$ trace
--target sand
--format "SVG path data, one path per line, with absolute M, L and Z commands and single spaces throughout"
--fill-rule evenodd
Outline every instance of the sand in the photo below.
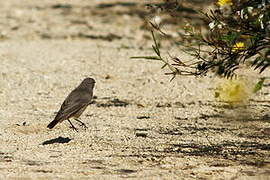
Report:
M 270 179 L 270 151 L 269 96 L 268 85 L 264 86 L 261 92 L 252 96 L 250 102 L 240 106 L 232 107 L 215 100 L 213 91 L 219 78 L 211 76 L 201 78 L 189 77 L 178 77 L 170 83 L 171 77 L 163 74 L 169 69 L 160 69 L 162 63 L 154 61 L 132 60 L 130 56 L 152 55 L 151 40 L 144 40 L 144 35 L 150 34 L 139 27 L 143 23 L 140 17 L 131 13 L 127 6 L 115 5 L 111 11 L 96 7 L 115 1 L 49 1 L 11 0 L 2 2 L 1 11 L 0 74 L 0 123 L 0 179 L 152 179 Z M 54 117 L 64 99 L 86 76 L 96 79 L 93 102 L 79 119 L 88 125 L 88 129 L 83 128 L 73 121 L 79 132 L 72 131 L 67 121 L 57 125 L 53 130 L 45 128 Z M 148 1 L 133 1 L 133 3 L 142 3 Z M 269 76 L 268 71 L 260 76 Z M 182 58 L 187 56 L 178 52 Z M 168 46 L 163 51 L 169 50 Z

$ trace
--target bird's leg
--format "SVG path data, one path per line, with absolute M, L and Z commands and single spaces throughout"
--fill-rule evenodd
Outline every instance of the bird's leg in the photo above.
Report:
M 84 123 L 77 119 L 73 119 L 80 123 L 80 126 L 83 126 L 86 130 L 88 128 L 85 123 Z
M 70 120 L 67 121 L 71 124 L 71 128 L 77 132 L 78 132 L 77 128 L 72 124 Z

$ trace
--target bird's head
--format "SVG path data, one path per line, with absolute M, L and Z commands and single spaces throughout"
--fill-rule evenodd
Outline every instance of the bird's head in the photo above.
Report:
M 82 82 L 80 86 L 89 88 L 89 86 L 92 90 L 93 89 L 95 84 L 95 80 L 92 78 L 85 78 Z

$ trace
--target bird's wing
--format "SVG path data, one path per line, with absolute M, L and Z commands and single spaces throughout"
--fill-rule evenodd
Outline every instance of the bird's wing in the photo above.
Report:
M 60 121 L 63 120 L 67 119 L 74 115 L 75 114 L 80 110 L 89 104 L 90 103 L 85 103 L 77 102 L 79 103 L 74 103 L 69 106 L 66 106 L 65 109 L 61 109 L 57 114 L 55 118 L 55 119 Z
M 92 97 L 87 94 L 83 94 L 71 93 L 69 95 L 63 103 L 55 118 L 55 120 L 62 120 L 67 119 L 82 108 L 86 106 L 90 103 Z

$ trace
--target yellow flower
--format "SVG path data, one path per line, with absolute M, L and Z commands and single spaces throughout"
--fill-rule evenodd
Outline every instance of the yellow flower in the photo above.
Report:
M 232 3 L 233 5 L 232 0 L 218 0 L 217 4 L 220 6 L 228 5 L 232 5 Z
M 251 97 L 253 88 L 252 83 L 247 79 L 239 78 L 237 79 L 231 79 L 233 80 L 225 79 L 220 79 L 222 80 L 218 83 L 217 88 L 215 92 L 215 98 L 220 101 L 224 101 L 230 104 L 236 104 L 246 102 Z
M 234 44 L 232 48 L 232 52 L 234 52 L 239 51 L 244 49 L 245 45 L 243 42 L 239 42 L 235 44 Z

